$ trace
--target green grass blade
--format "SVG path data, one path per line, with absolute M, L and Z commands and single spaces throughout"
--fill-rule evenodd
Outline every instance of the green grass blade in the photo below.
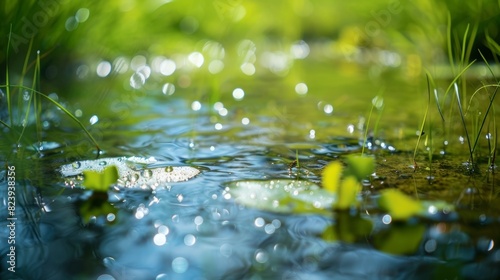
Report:
M 11 126 L 5 122 L 1 120 L 0 119 L 0 124 L 1 124 L 6 127 L 6 128 L 11 129 Z
M 471 61 L 466 67 L 461 70 L 459 74 L 455 76 L 455 77 L 451 82 L 448 87 L 445 93 L 445 100 L 446 98 L 446 97 L 449 92 L 454 85 L 461 76 L 477 61 L 475 60 Z
M 415 146 L 413 157 L 414 169 L 415 172 L 417 168 L 416 160 L 416 157 L 418 149 L 419 144 L 421 140 L 426 122 L 429 109 L 430 105 L 430 99 L 431 101 L 430 94 L 430 82 L 429 77 L 430 76 L 426 75 L 427 84 L 428 96 L 427 104 L 423 119 L 420 128 L 420 132 L 418 136 L 417 142 Z
M 467 141 L 468 146 L 470 155 L 470 159 L 469 160 L 472 165 L 473 165 L 473 151 L 471 146 L 469 134 L 467 128 L 466 122 L 465 121 L 465 117 L 462 109 L 462 105 L 460 95 L 458 88 L 458 86 L 455 82 L 454 84 L 455 92 L 457 100 L 459 111 L 462 123 Z
M 8 58 L 9 60 L 9 52 L 11 39 L 12 33 L 12 25 L 11 23 L 9 33 L 8 40 L 5 63 L 6 65 L 6 87 L 7 101 L 8 113 L 10 121 L 10 125 L 9 128 L 13 126 L 12 103 L 11 99 L 9 73 L 9 63 Z
M 448 58 L 453 74 L 455 71 L 455 67 L 452 50 L 451 31 L 451 15 L 449 11 L 448 10 L 447 19 L 447 30 L 446 35 L 447 43 L 448 49 L 447 47 L 448 53 Z
M 41 102 L 40 98 L 36 97 L 38 96 L 36 95 L 33 96 L 34 100 L 33 99 L 34 103 L 35 124 L 36 132 L 38 142 L 41 142 L 42 133 L 41 116 L 42 113 L 41 108 Z M 40 51 L 37 51 L 37 56 L 34 73 L 32 88 L 35 89 L 40 90 Z
M 29 90 L 37 94 L 51 102 L 53 104 L 62 111 L 69 117 L 78 124 L 78 125 L 84 132 L 94 145 L 96 148 L 98 153 L 98 155 L 101 150 L 97 142 L 90 133 L 80 121 L 70 112 L 59 103 L 48 96 L 41 92 L 25 86 L 21 85 L 13 85 L 13 87 L 16 87 L 20 89 Z

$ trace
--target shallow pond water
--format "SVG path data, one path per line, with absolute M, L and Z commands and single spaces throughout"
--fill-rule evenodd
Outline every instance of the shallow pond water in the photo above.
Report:
M 132 156 L 151 157 L 172 166 L 187 165 L 199 168 L 201 173 L 186 182 L 171 183 L 168 188 L 153 190 L 130 189 L 110 190 L 106 199 L 112 204 L 113 213 L 103 212 L 84 220 L 81 206 L 93 199 L 98 204 L 104 201 L 92 197 L 89 191 L 68 186 L 57 169 L 63 164 L 97 158 L 94 149 L 81 131 L 67 124 L 62 114 L 52 118 L 46 132 L 48 140 L 40 146 L 38 152 L 28 149 L 24 155 L 28 160 L 2 162 L 30 175 L 16 180 L 15 236 L 16 274 L 8 273 L 10 248 L 2 241 L 2 279 L 369 279 L 498 279 L 500 275 L 500 214 L 497 178 L 488 169 L 487 162 L 480 161 L 477 174 L 468 175 L 462 163 L 469 159 L 463 144 L 453 140 L 443 153 L 437 147 L 431 165 L 424 151 L 418 154 L 419 169 L 412 168 L 413 148 L 417 139 L 414 132 L 423 113 L 420 105 L 402 110 L 400 101 L 425 105 L 425 95 L 415 96 L 411 83 L 395 82 L 387 88 L 387 92 L 397 91 L 402 95 L 388 94 L 384 99 L 387 117 L 380 122 L 379 134 L 369 138 L 366 153 L 375 156 L 376 171 L 363 185 L 360 211 L 289 214 L 256 209 L 239 204 L 224 190 L 228 183 L 243 180 L 298 179 L 320 184 L 322 168 L 330 161 L 343 160 L 347 154 L 361 153 L 366 119 L 376 93 L 368 90 L 375 85 L 368 77 L 346 87 L 325 82 L 321 69 L 317 69 L 314 80 L 323 80 L 319 85 L 309 83 L 308 95 L 284 93 L 294 91 L 295 83 L 260 80 L 259 85 L 243 79 L 234 86 L 229 82 L 222 83 L 223 94 L 216 104 L 205 87 L 180 89 L 172 96 L 161 93 L 157 84 L 141 91 L 126 91 L 113 83 L 112 90 L 85 94 L 71 100 L 70 110 L 84 110 L 81 118 L 90 120 L 90 129 L 103 149 L 101 157 Z M 410 195 L 429 200 L 443 200 L 456 206 L 452 213 L 428 219 L 422 218 L 393 223 L 374 205 L 379 190 L 385 188 L 399 188 Z M 0 223 L 2 236 L 9 236 L 7 212 L 3 210 Z M 0 187 L 6 190 L 8 173 L 2 170 Z M 98 82 L 76 91 L 103 86 Z M 108 94 L 95 106 L 96 98 L 104 92 Z M 235 87 L 244 90 L 244 98 L 235 93 Z M 2 191 L 2 203 L 7 206 L 7 193 Z

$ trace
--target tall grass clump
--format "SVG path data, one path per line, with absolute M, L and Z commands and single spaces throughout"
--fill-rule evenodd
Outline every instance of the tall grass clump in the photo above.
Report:
M 433 98 L 435 102 L 435 109 L 439 115 L 441 125 L 443 149 L 442 154 L 444 155 L 450 139 L 457 137 L 461 145 L 465 145 L 468 155 L 465 164 L 467 173 L 471 174 L 479 172 L 477 165 L 481 158 L 480 146 L 486 146 L 488 153 L 488 166 L 494 166 L 496 156 L 497 138 L 495 99 L 500 84 L 491 66 L 481 52 L 477 50 L 483 61 L 481 64 L 471 58 L 474 43 L 478 30 L 478 24 L 467 25 L 462 36 L 456 31 L 452 31 L 451 17 L 448 15 L 447 41 L 448 57 L 452 79 L 446 83 L 444 92 L 438 89 L 437 82 L 433 80 L 430 71 L 426 71 L 427 81 L 427 104 L 423 119 L 420 125 L 420 131 L 413 155 L 413 164 L 416 170 L 417 166 L 416 158 L 420 144 L 425 134 L 425 145 L 428 153 L 429 165 L 432 164 L 434 146 L 436 142 L 433 138 L 433 133 L 438 131 L 432 122 L 430 110 Z M 490 73 L 493 83 L 483 82 L 483 85 L 471 91 L 471 86 L 467 84 L 468 79 L 466 73 L 474 65 L 486 68 Z M 492 52 L 494 60 L 498 63 L 497 55 L 500 54 L 500 46 L 494 40 L 487 36 L 486 44 Z M 484 145 L 480 140 L 486 138 Z M 424 135 L 424 128 L 428 129 Z
M 46 101 L 57 108 L 76 123 L 96 148 L 99 154 L 100 148 L 96 141 L 90 133 L 78 119 L 59 102 L 42 92 L 40 88 L 41 56 L 39 51 L 36 52 L 36 57 L 33 61 L 29 60 L 33 45 L 33 40 L 30 41 L 26 55 L 23 64 L 18 83 L 12 83 L 12 74 L 10 69 L 9 52 L 11 45 L 11 32 L 8 39 L 7 46 L 5 66 L 5 84 L 0 85 L 1 97 L 6 99 L 0 103 L 1 107 L 6 107 L 6 114 L 0 115 L 0 130 L 3 135 L 2 140 L 6 153 L 5 157 L 8 161 L 13 154 L 17 154 L 19 159 L 23 157 L 21 152 L 25 146 L 31 146 L 34 150 L 38 150 L 35 142 L 41 143 L 44 139 L 43 135 L 42 116 L 42 100 Z

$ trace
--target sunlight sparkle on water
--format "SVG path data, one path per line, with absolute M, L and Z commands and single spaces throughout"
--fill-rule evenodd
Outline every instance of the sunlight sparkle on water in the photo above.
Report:
M 218 112 L 220 116 L 226 116 L 228 114 L 228 110 L 225 108 L 220 108 L 222 109 L 218 110 Z
M 355 128 L 353 124 L 349 124 L 347 127 L 347 129 L 348 133 L 352 134 L 353 133 Z
M 266 224 L 264 228 L 265 232 L 268 234 L 272 234 L 274 233 L 276 229 L 274 225 L 272 223 L 270 224 Z
M 303 40 L 293 43 L 290 49 L 291 55 L 296 59 L 303 59 L 307 57 L 309 55 L 310 51 L 309 45 L 304 41 Z
M 140 69 L 140 67 L 145 66 L 147 62 L 147 60 L 145 56 L 141 55 L 136 55 L 131 59 L 130 66 L 132 69 L 132 70 L 136 71 Z
M 108 274 L 102 274 L 98 276 L 97 279 L 98 280 L 114 280 L 116 279 L 112 276 Z
M 184 238 L 184 244 L 187 246 L 193 246 L 196 242 L 196 238 L 195 236 L 191 234 L 187 234 Z
M 214 60 L 210 62 L 208 66 L 208 71 L 212 74 L 216 74 L 220 72 L 224 69 L 224 63 L 220 60 Z
M 263 227 L 265 224 L 265 222 L 263 218 L 259 217 L 255 219 L 254 223 L 256 227 Z
M 158 233 L 157 235 L 156 233 L 153 239 L 154 244 L 158 246 L 162 246 L 165 245 L 167 240 L 166 241 L 166 236 L 163 234 Z
M 254 75 L 256 71 L 256 69 L 253 63 L 248 62 L 244 62 L 240 67 L 241 70 L 245 75 L 250 76 Z
M 390 224 L 392 221 L 392 217 L 389 215 L 387 214 L 382 217 L 382 222 L 385 224 Z
M 255 256 L 255 260 L 259 263 L 265 263 L 269 260 L 269 256 L 268 253 L 263 250 L 259 249 L 258 251 L 257 249 Z
M 168 59 L 164 59 L 160 64 L 160 73 L 165 76 L 169 76 L 173 74 L 175 72 L 176 68 L 176 63 L 172 60 Z
M 85 8 L 81 8 L 76 12 L 75 17 L 76 21 L 80 23 L 82 23 L 86 21 L 89 17 L 90 13 L 89 9 Z
M 298 94 L 303 95 L 307 94 L 308 90 L 308 88 L 306 84 L 301 82 L 301 83 L 296 84 L 295 88 L 295 92 Z
M 145 84 L 146 80 L 146 78 L 144 74 L 140 72 L 136 72 L 131 75 L 129 83 L 131 87 L 135 89 L 139 89 Z
M 198 101 L 194 101 L 193 103 L 192 101 L 191 107 L 193 111 L 198 111 L 200 110 L 202 106 L 200 102 Z
M 333 106 L 330 104 L 326 104 L 325 106 L 324 104 L 323 111 L 327 114 L 331 114 L 333 111 Z
M 310 139 L 314 139 L 316 137 L 316 133 L 314 129 L 311 129 L 309 132 L 309 137 Z
M 198 226 L 202 224 L 204 220 L 203 217 L 199 216 L 197 216 L 196 218 L 195 216 L 194 223 Z
M 188 55 L 188 59 L 195 67 L 199 68 L 203 65 L 204 61 L 204 55 L 199 52 L 193 52 Z
M 91 125 L 93 125 L 97 123 L 99 119 L 98 116 L 94 115 L 90 118 L 90 119 L 89 121 Z
M 174 272 L 178 273 L 182 273 L 186 272 L 189 266 L 189 264 L 187 260 L 185 258 L 181 257 L 176 257 L 172 262 L 172 268 Z
M 128 69 L 129 67 L 129 63 L 126 58 L 122 57 L 117 57 L 113 62 L 113 68 L 116 72 L 121 74 L 125 73 Z
M 105 77 L 109 75 L 111 71 L 112 67 L 111 68 L 111 63 L 107 61 L 102 61 L 97 65 L 96 72 L 99 77 Z
M 175 85 L 171 83 L 165 83 L 162 88 L 162 90 L 163 94 L 167 95 L 171 95 L 174 94 L 175 90 Z
M 243 125 L 248 125 L 250 122 L 249 118 L 245 117 L 241 119 L 241 121 Z
M 245 94 L 243 90 L 241 88 L 237 88 L 233 90 L 232 95 L 234 99 L 239 100 L 243 99 Z

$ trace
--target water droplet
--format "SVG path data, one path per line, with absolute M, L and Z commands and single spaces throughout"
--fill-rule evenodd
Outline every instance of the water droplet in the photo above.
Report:
M 165 76 L 169 76 L 173 74 L 174 73 L 176 69 L 176 65 L 174 61 L 169 59 L 166 59 L 162 61 L 160 65 L 160 73 Z
M 196 242 L 196 238 L 195 236 L 191 234 L 187 234 L 184 238 L 184 244 L 187 246 L 193 246 Z
M 159 234 L 155 234 L 154 238 L 153 236 L 153 241 L 155 245 L 160 246 L 164 245 L 165 244 L 167 240 L 166 241 L 166 236 L 163 234 L 157 233 Z
M 223 255 L 225 257 L 229 258 L 232 254 L 232 247 L 231 245 L 226 243 L 226 244 L 221 245 L 220 250 L 221 255 Z
M 255 260 L 259 263 L 266 263 L 269 259 L 269 257 L 267 253 L 263 250 L 258 249 L 255 255 Z
M 99 118 L 97 117 L 99 116 L 93 115 L 90 119 L 89 121 L 91 125 L 93 125 L 98 122 Z
M 331 104 L 328 104 L 324 105 L 323 109 L 326 114 L 331 114 L 333 111 L 333 106 Z
M 185 258 L 181 257 L 176 257 L 172 262 L 172 268 L 174 272 L 178 273 L 182 273 L 186 272 L 189 266 L 189 264 L 187 260 Z
M 103 260 L 103 265 L 108 268 L 112 267 L 115 263 L 115 259 L 111 257 L 105 257 Z
M 197 216 L 196 218 L 195 216 L 194 223 L 198 226 L 202 224 L 204 220 L 203 217 L 199 216 Z
M 106 218 L 108 222 L 112 222 L 114 221 L 116 217 L 115 214 L 111 213 L 109 213 Z
M 372 104 L 375 108 L 379 110 L 382 109 L 384 102 L 383 98 L 379 96 L 377 96 L 372 99 Z
M 173 95 L 175 91 L 175 86 L 173 84 L 169 83 L 165 83 L 162 88 L 162 90 L 163 94 L 168 95 Z
M 161 273 L 163 274 L 158 274 L 155 279 L 156 280 L 168 280 L 169 278 L 168 274 L 167 274 Z
M 165 235 L 168 235 L 169 233 L 169 228 L 167 226 L 163 225 L 162 225 L 158 227 L 158 233 Z
M 253 63 L 248 62 L 244 62 L 240 67 L 241 70 L 245 75 L 250 76 L 254 75 L 256 71 L 256 69 Z
M 309 45 L 304 41 L 302 40 L 297 42 L 292 45 L 290 51 L 292 55 L 295 59 L 303 59 L 307 57 L 309 55 L 310 51 Z
M 224 63 L 220 60 L 214 60 L 209 63 L 208 68 L 209 72 L 213 74 L 216 74 L 220 72 L 224 69 Z
M 141 175 L 145 178 L 151 178 L 153 173 L 152 170 L 148 169 L 145 169 L 141 171 Z
M 30 93 L 27 91 L 26 90 L 23 94 L 23 100 L 25 101 L 29 101 L 30 97 L 31 97 Z
M 308 88 L 306 84 L 304 83 L 299 83 L 295 86 L 295 90 L 297 94 L 303 95 L 307 94 L 308 90 Z
M 172 166 L 168 166 L 164 168 L 164 171 L 167 172 L 173 172 L 173 170 L 174 170 Z
M 85 8 L 81 8 L 76 12 L 75 17 L 77 22 L 82 23 L 86 21 L 89 17 L 90 13 L 89 9 Z
M 192 64 L 198 68 L 199 68 L 203 65 L 204 61 L 204 58 L 202 54 L 198 52 L 193 52 L 188 55 L 188 59 Z
M 100 166 L 104 166 L 108 164 L 107 163 L 106 161 L 100 161 L 99 164 Z
M 139 175 L 135 173 L 131 174 L 129 174 L 127 178 L 129 182 L 130 181 L 131 183 L 135 183 L 139 178 Z
M 201 108 L 201 103 L 198 101 L 194 101 L 193 103 L 192 101 L 191 107 L 193 111 L 199 111 Z
M 255 219 L 254 223 L 256 227 L 263 227 L 265 223 L 264 219 L 260 217 L 259 217 Z
M 135 72 L 130 78 L 130 86 L 135 89 L 139 89 L 145 84 L 146 78 L 143 73 L 139 72 Z
M 96 279 L 97 280 L 114 280 L 116 279 L 112 276 L 108 274 L 103 274 L 99 275 Z
M 72 163 L 72 167 L 75 169 L 77 169 L 81 167 L 81 163 L 78 161 Z
M 265 225 L 264 229 L 267 234 L 272 234 L 274 233 L 276 228 L 275 228 L 273 224 L 272 223 L 270 224 Z
M 233 90 L 232 94 L 234 99 L 239 100 L 243 99 L 245 94 L 243 90 L 241 88 L 237 88 Z
M 177 197 L 178 202 L 182 202 L 184 198 L 182 194 L 178 194 Z
M 392 221 L 392 217 L 389 215 L 387 214 L 382 217 L 382 222 L 385 224 L 390 224 Z
M 99 77 L 105 77 L 109 75 L 111 73 L 112 67 L 111 63 L 107 61 L 100 61 L 96 69 L 96 72 Z
M 179 215 L 175 214 L 172 216 L 172 221 L 176 223 L 179 222 L 180 218 Z

